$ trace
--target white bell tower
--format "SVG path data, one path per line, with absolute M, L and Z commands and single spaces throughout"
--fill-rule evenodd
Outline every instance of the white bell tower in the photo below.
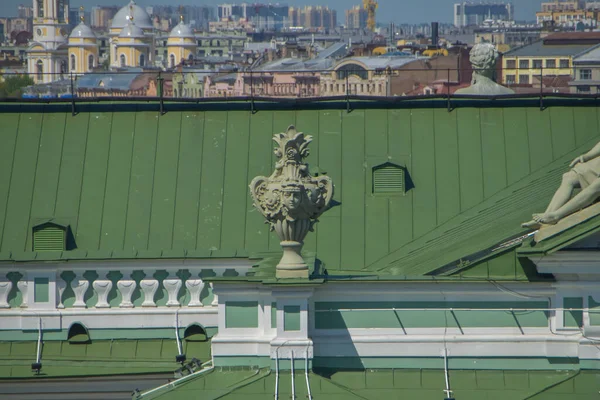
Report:
M 67 46 L 69 15 L 69 0 L 33 0 L 34 19 L 33 22 L 33 38 L 28 50 L 28 71 L 36 83 L 46 83 L 62 79 L 66 77 L 67 69 Z

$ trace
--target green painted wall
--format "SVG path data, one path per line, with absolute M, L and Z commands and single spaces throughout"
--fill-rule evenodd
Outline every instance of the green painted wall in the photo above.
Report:
M 301 326 L 300 313 L 300 306 L 284 306 L 283 312 L 284 314 L 284 331 L 298 331 L 301 329 L 300 324 Z
M 590 325 L 600 325 L 600 302 L 596 302 L 592 296 L 588 296 L 589 311 L 589 315 Z
M 405 309 L 420 309 L 424 308 L 441 309 L 449 308 L 464 309 L 505 309 L 516 308 L 525 309 L 548 308 L 547 302 L 535 301 L 537 302 L 315 302 L 315 329 L 379 328 L 393 328 L 400 329 L 405 328 L 452 327 L 458 328 L 467 327 L 548 327 L 548 316 L 546 311 L 511 312 L 507 311 L 425 311 L 421 310 L 407 311 L 395 311 L 390 309 L 394 308 Z M 339 309 L 350 309 L 353 311 L 339 311 Z M 379 311 L 375 309 L 388 309 Z
M 49 300 L 49 278 L 34 278 L 34 302 L 39 303 L 47 303 Z
M 258 328 L 258 302 L 225 302 L 225 312 L 226 328 Z
M 583 327 L 583 311 L 571 311 L 565 310 L 563 313 L 563 323 L 565 327 Z M 572 308 L 581 310 L 583 307 L 583 297 L 565 297 L 563 300 L 563 308 L 568 309 Z

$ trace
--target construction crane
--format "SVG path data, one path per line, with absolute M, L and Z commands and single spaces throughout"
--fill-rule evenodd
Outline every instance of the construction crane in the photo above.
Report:
M 370 31 L 374 31 L 374 30 L 376 26 L 376 11 L 378 7 L 378 4 L 376 0 L 363 0 L 363 8 L 367 11 L 368 15 L 367 23 L 367 27 Z

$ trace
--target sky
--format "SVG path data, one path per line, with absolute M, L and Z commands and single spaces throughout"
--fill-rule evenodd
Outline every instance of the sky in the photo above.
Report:
M 391 22 L 400 23 L 416 23 L 438 21 L 452 23 L 453 4 L 458 0 L 379 0 L 379 6 L 377 18 L 378 22 L 387 23 Z M 292 6 L 315 5 L 326 5 L 338 11 L 338 19 L 340 23 L 344 21 L 344 10 L 354 5 L 362 4 L 362 0 L 284 0 L 279 2 Z M 138 4 L 142 6 L 155 4 L 194 5 L 210 5 L 214 6 L 224 3 L 241 3 L 241 0 L 136 0 Z M 515 7 L 515 19 L 520 20 L 535 20 L 535 12 L 540 8 L 541 0 L 512 0 Z M 71 0 L 71 7 L 78 7 L 82 5 L 88 9 L 95 5 L 126 5 L 129 0 Z M 0 16 L 16 16 L 18 4 L 32 3 L 32 0 L 0 0 Z M 247 0 L 248 3 L 260 2 L 265 3 L 273 3 L 277 0 Z

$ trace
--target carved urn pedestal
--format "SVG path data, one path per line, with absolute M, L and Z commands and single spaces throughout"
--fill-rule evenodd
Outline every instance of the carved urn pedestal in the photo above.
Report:
M 312 231 L 318 217 L 327 210 L 333 195 L 334 188 L 331 179 L 327 176 L 312 177 L 308 172 L 308 165 L 302 162 L 309 154 L 308 144 L 312 141 L 312 137 L 296 131 L 294 127 L 290 126 L 287 132 L 274 135 L 274 140 L 280 146 L 275 149 L 275 154 L 279 160 L 275 166 L 275 170 L 270 177 L 261 176 L 254 178 L 250 185 L 250 190 L 255 206 L 264 216 L 271 229 L 277 233 L 283 250 L 283 255 L 276 269 L 276 278 L 309 278 L 309 269 L 301 254 L 304 240 L 309 231 Z

